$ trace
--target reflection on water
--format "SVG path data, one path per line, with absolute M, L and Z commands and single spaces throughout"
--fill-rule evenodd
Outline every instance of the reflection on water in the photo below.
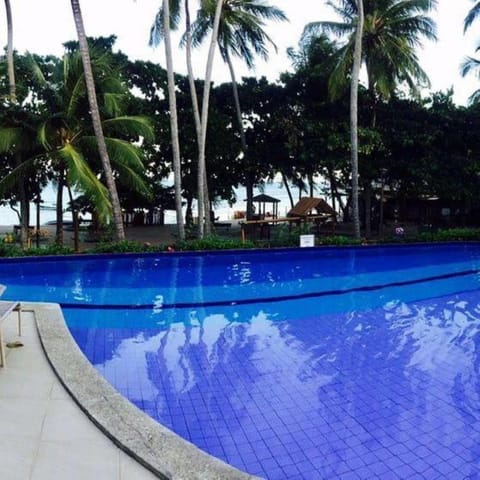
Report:
M 153 417 L 205 450 L 248 472 L 272 479 L 308 478 L 314 479 L 343 478 L 354 472 L 357 478 L 473 478 L 480 473 L 480 387 L 479 383 L 480 295 L 479 291 L 408 303 L 390 296 L 381 308 L 362 310 L 355 305 L 346 313 L 330 313 L 317 298 L 276 304 L 169 312 L 112 312 L 123 328 L 113 328 L 107 311 L 96 311 L 96 328 L 82 328 L 78 310 L 66 311 L 75 338 L 96 367 L 120 392 Z

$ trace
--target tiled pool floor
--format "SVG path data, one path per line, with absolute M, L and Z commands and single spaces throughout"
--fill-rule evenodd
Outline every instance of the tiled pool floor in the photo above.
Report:
M 289 323 L 261 311 L 249 321 L 239 319 L 230 310 L 202 312 L 201 319 L 158 328 L 122 328 L 72 329 L 75 338 L 95 366 L 118 390 L 151 416 L 203 449 L 245 471 L 273 480 L 312 479 L 480 479 L 480 376 L 480 295 L 477 291 L 408 304 L 393 303 L 371 311 L 300 318 Z

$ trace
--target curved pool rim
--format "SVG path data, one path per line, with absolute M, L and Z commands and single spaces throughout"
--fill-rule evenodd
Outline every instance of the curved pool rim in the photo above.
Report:
M 56 375 L 73 399 L 96 426 L 120 448 L 161 479 L 171 480 L 178 479 L 205 480 L 254 480 L 260 478 L 241 471 L 215 457 L 208 454 L 151 418 L 130 402 L 113 388 L 94 368 L 81 351 L 70 333 L 58 304 L 40 303 L 24 303 L 24 309 L 33 310 L 41 343 L 47 358 Z

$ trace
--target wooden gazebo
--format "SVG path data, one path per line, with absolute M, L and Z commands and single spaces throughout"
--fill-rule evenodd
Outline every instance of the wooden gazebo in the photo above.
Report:
M 265 219 L 267 216 L 274 219 L 278 217 L 278 204 L 282 201 L 278 199 L 265 194 L 260 194 L 253 197 L 252 200 L 254 204 L 258 204 L 255 210 L 256 215 L 258 215 L 260 219 Z M 271 205 L 272 206 L 267 208 L 267 205 Z

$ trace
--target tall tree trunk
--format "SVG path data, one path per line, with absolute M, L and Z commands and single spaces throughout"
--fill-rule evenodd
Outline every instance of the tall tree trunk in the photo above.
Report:
M 191 53 L 192 49 L 191 28 L 189 5 L 188 0 L 185 0 L 186 24 L 186 53 L 188 77 L 189 81 L 189 86 L 191 94 L 192 104 L 197 141 L 197 146 L 198 152 L 201 142 L 202 130 L 200 112 L 197 93 L 196 90 L 192 62 L 192 57 Z M 206 169 L 204 169 L 203 182 L 203 196 L 205 204 L 209 204 L 208 179 Z M 205 223 L 205 233 L 207 234 L 211 233 L 211 225 L 207 217 Z
M 71 4 L 77 33 L 84 71 L 86 85 L 91 117 L 100 156 L 104 172 L 113 212 L 113 218 L 116 234 L 116 240 L 123 240 L 125 236 L 123 224 L 123 218 L 119 198 L 103 132 L 99 109 L 96 95 L 94 79 L 92 70 L 88 45 L 79 0 L 71 0 Z
M 36 197 L 35 201 L 34 201 L 36 205 L 36 225 L 35 229 L 36 233 L 35 237 L 36 247 L 39 248 L 40 246 L 40 231 L 41 227 L 40 222 L 40 214 L 41 210 L 40 207 L 42 202 L 41 198 L 41 194 L 40 190 L 39 190 Z
M 327 170 L 328 178 L 330 186 L 330 193 L 332 200 L 332 207 L 336 212 L 336 182 L 333 170 L 332 168 L 328 167 Z
M 373 191 L 371 178 L 365 175 L 363 178 L 364 200 L 364 212 L 365 234 L 366 238 L 370 238 L 372 229 L 371 221 L 372 213 L 372 199 Z M 377 98 L 375 90 L 375 84 L 374 77 L 372 73 L 373 69 L 371 64 L 367 58 L 366 63 L 368 88 L 369 96 L 369 100 L 371 103 L 371 118 L 370 125 L 373 131 L 376 127 L 377 109 Z M 370 161 L 374 163 L 374 152 L 370 156 Z
M 178 128 L 178 122 L 173 64 L 173 60 L 170 33 L 170 9 L 169 0 L 163 0 L 163 9 L 164 13 L 163 22 L 165 51 L 167 67 L 168 94 L 170 114 L 170 125 L 172 146 L 173 158 L 176 217 L 179 240 L 185 240 L 185 232 L 182 208 L 181 164 L 180 157 L 180 150 Z
M 307 176 L 309 184 L 309 193 L 310 197 L 314 197 L 315 190 L 314 185 L 313 173 L 309 173 Z
M 188 76 L 190 92 L 191 96 L 195 127 L 197 139 L 197 147 L 200 143 L 201 135 L 201 121 L 198 100 L 192 63 L 192 49 L 191 26 L 189 6 L 189 1 L 185 0 L 186 29 L 186 57 Z
M 362 44 L 364 17 L 363 0 L 357 0 L 358 10 L 358 17 L 355 38 L 355 43 L 354 54 L 351 78 L 350 105 L 351 148 L 352 189 L 352 202 L 355 239 L 360 239 L 360 222 L 359 213 L 358 182 L 358 91 L 359 75 L 362 57 Z
M 206 135 L 208 123 L 208 119 L 209 99 L 214 56 L 216 46 L 223 3 L 224 0 L 217 0 L 211 40 L 208 54 L 202 102 L 201 117 L 201 132 L 199 148 L 198 165 L 198 175 L 197 179 L 198 187 L 198 209 L 199 225 L 198 234 L 199 238 L 203 238 L 205 231 L 205 223 L 208 231 L 210 223 L 209 206 L 209 201 L 208 196 L 205 191 L 206 165 L 205 157 L 206 143 Z
M 9 88 L 9 99 L 13 104 L 17 103 L 16 94 L 16 88 L 14 62 L 13 51 L 13 22 L 10 2 L 9 0 L 5 0 L 6 15 L 7 21 L 7 64 Z M 20 206 L 20 240 L 23 249 L 28 245 L 29 233 L 29 204 L 27 192 L 25 185 L 24 178 L 20 178 L 18 182 L 18 194 Z M 22 162 L 20 157 L 17 153 L 15 160 L 18 167 Z
M 364 197 L 365 219 L 365 236 L 367 239 L 371 237 L 371 211 L 372 207 L 371 203 L 372 197 L 372 188 L 370 180 L 367 180 L 367 182 L 364 186 Z
M 242 115 L 242 112 L 239 97 L 237 81 L 231 58 L 227 50 L 226 49 L 225 59 L 228 66 L 231 78 L 235 109 L 240 137 L 243 156 L 242 162 L 246 169 L 247 182 L 252 184 L 246 186 L 246 198 L 247 202 L 246 207 L 246 211 L 247 219 L 249 219 L 253 213 L 253 182 L 250 177 L 250 168 L 248 154 L 248 149 Z
M 13 24 L 10 0 L 5 0 L 6 15 L 7 21 L 7 65 L 8 71 L 9 91 L 10 101 L 16 104 L 16 91 L 15 72 L 14 68 L 13 47 Z
M 65 173 L 63 167 L 60 167 L 59 170 L 57 189 L 56 210 L 56 227 L 55 244 L 58 246 L 63 246 L 64 239 L 63 232 L 63 198 L 64 176 Z
M 75 203 L 72 191 L 70 185 L 67 185 L 67 189 L 69 197 L 71 208 L 73 225 L 74 239 L 73 237 L 74 243 L 74 251 L 79 253 L 79 213 Z
M 282 171 L 281 173 L 284 185 L 286 189 L 289 199 L 291 208 L 295 207 L 294 206 L 294 202 L 293 198 L 286 174 Z
M 23 177 L 18 180 L 18 192 L 20 207 L 20 237 L 22 248 L 26 248 L 29 244 L 29 240 L 30 230 L 29 232 L 30 214 L 29 203 L 26 186 Z M 21 164 L 21 158 L 17 153 L 16 160 L 17 166 Z

